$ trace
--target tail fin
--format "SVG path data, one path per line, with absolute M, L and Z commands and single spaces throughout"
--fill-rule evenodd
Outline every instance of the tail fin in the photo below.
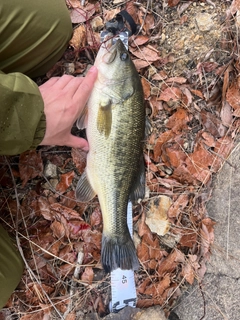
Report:
M 132 239 L 129 233 L 123 236 L 119 237 L 108 237 L 103 234 L 102 239 L 102 245 L 101 260 L 103 268 L 106 272 L 110 272 L 118 268 L 125 270 L 136 270 L 139 268 L 139 264 L 134 244 Z

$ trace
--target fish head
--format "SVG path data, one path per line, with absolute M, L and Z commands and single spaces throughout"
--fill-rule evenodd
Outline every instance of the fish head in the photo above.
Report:
M 103 43 L 102 43 L 95 61 L 95 66 L 98 68 L 100 77 L 102 76 L 105 79 L 118 79 L 125 78 L 127 74 L 132 73 L 132 69 L 135 69 L 128 52 L 125 47 L 122 41 L 119 38 L 113 45 L 112 39 L 109 39 Z

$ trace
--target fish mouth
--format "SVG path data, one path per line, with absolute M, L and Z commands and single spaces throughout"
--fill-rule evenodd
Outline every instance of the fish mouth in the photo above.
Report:
M 101 55 L 99 52 L 99 56 L 102 56 L 102 62 L 108 64 L 112 63 L 115 59 L 118 53 L 122 54 L 122 53 L 126 52 L 125 46 L 124 45 L 120 39 L 114 42 L 114 37 L 113 35 L 109 36 L 108 34 L 108 36 L 104 42 L 102 44 L 100 50 L 102 51 Z

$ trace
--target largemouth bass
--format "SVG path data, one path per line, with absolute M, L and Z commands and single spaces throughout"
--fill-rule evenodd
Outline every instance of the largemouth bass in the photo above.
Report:
M 134 244 L 129 232 L 127 224 L 127 206 L 129 199 L 133 202 L 144 197 L 145 189 L 145 176 L 143 156 L 143 145 L 145 125 L 145 112 L 143 102 L 143 91 L 139 76 L 128 52 L 120 39 L 114 44 L 109 40 L 102 44 L 95 60 L 95 64 L 98 69 L 98 76 L 87 105 L 87 119 L 84 120 L 84 115 L 78 119 L 77 126 L 82 129 L 86 123 L 86 131 L 89 144 L 89 152 L 87 156 L 87 166 L 76 187 L 76 197 L 80 202 L 90 201 L 97 193 L 103 217 L 103 227 L 101 261 L 105 271 L 109 272 L 119 267 L 123 269 L 138 269 L 139 265 Z

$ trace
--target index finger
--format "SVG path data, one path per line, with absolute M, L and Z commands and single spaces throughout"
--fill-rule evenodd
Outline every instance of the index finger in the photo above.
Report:
M 81 101 L 81 105 L 85 105 L 86 104 L 89 97 L 93 88 L 96 78 L 97 78 L 98 70 L 95 66 L 92 66 L 89 70 L 87 74 L 80 85 L 79 86 L 79 87 L 74 94 L 73 98 L 76 102 Z

